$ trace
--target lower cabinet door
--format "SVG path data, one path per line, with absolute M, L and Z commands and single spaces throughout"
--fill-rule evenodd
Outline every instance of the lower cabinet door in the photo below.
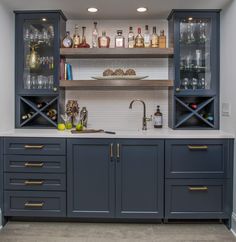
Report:
M 68 139 L 67 150 L 68 155 L 67 160 L 68 167 L 67 174 L 67 201 L 68 207 L 67 211 L 69 217 L 94 218 L 109 218 L 114 217 L 114 209 L 115 203 L 114 199 L 115 195 L 114 182 L 115 163 L 113 159 L 113 141 L 109 139 Z
M 123 140 L 117 141 L 117 149 L 116 178 L 116 217 L 121 218 L 133 218 L 148 219 L 163 218 L 164 186 L 164 142 L 156 140 L 143 140 L 134 139 L 130 140 Z
M 227 207 L 227 200 L 230 198 L 227 198 L 226 193 L 227 185 L 225 180 L 211 179 L 167 179 L 165 187 L 165 218 L 169 219 L 173 218 L 190 219 L 221 219 L 230 217 L 226 214 Z
M 39 217 L 66 217 L 66 192 L 50 192 L 28 191 L 4 191 L 4 216 L 15 216 L 28 217 L 32 216 Z

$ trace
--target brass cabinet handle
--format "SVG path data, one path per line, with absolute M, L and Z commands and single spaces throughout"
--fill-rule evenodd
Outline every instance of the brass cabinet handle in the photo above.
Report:
M 40 149 L 44 148 L 44 145 L 25 145 L 24 148 L 27 149 Z
M 42 180 L 37 180 L 39 181 L 33 180 L 27 180 L 23 183 L 26 185 L 41 185 L 45 182 Z
M 40 162 L 42 163 L 34 163 L 26 162 L 24 165 L 25 167 L 30 168 L 40 168 L 44 166 L 44 163 Z
M 208 148 L 208 146 L 206 145 L 195 145 L 197 146 L 193 145 L 188 145 L 188 148 L 191 150 L 207 150 Z
M 117 144 L 117 159 L 121 158 L 120 157 L 120 144 Z
M 191 187 L 188 187 L 189 191 L 208 191 L 208 187 L 207 186 L 193 187 L 195 186 Z
M 32 202 L 26 202 L 25 205 L 25 207 L 34 208 L 42 208 L 44 206 L 44 202 L 40 202 L 36 203 Z
M 113 146 L 114 146 L 112 142 L 110 145 L 110 158 L 112 159 L 114 156 L 113 150 Z

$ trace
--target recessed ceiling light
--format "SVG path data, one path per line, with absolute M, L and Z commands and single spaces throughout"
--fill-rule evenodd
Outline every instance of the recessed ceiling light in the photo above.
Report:
M 46 18 L 42 18 L 42 21 L 46 22 L 48 20 Z
M 147 8 L 145 7 L 141 7 L 137 8 L 137 11 L 140 12 L 146 12 L 147 10 Z
M 194 19 L 191 17 L 189 17 L 188 20 L 191 21 Z
M 94 13 L 98 11 L 98 9 L 93 7 L 89 7 L 91 8 L 88 8 L 88 11 L 92 13 Z

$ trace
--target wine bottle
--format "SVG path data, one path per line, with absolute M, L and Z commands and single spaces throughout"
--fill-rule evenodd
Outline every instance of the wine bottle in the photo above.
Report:
M 55 109 L 49 109 L 47 113 L 46 114 L 50 119 L 54 120 L 57 114 L 57 110 Z
M 38 109 L 39 109 L 43 108 L 46 104 L 46 102 L 42 101 L 43 102 L 38 102 L 36 105 Z
M 31 118 L 34 114 L 34 112 L 30 111 L 32 112 L 27 113 L 23 115 L 22 115 L 21 119 L 22 117 L 22 120 L 26 120 Z

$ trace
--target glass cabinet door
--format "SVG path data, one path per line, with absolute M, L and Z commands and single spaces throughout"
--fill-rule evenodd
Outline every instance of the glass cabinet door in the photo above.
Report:
M 53 90 L 55 85 L 54 75 L 55 59 L 54 61 L 55 45 L 54 37 L 55 31 L 55 24 L 46 18 L 42 18 L 38 20 L 24 20 L 23 29 L 23 78 L 23 89 L 26 90 L 48 91 Z
M 179 90 L 182 92 L 186 91 L 191 92 L 196 92 L 210 90 L 212 87 L 211 50 L 212 28 L 211 18 L 186 17 L 186 18 L 180 18 L 179 46 Z

